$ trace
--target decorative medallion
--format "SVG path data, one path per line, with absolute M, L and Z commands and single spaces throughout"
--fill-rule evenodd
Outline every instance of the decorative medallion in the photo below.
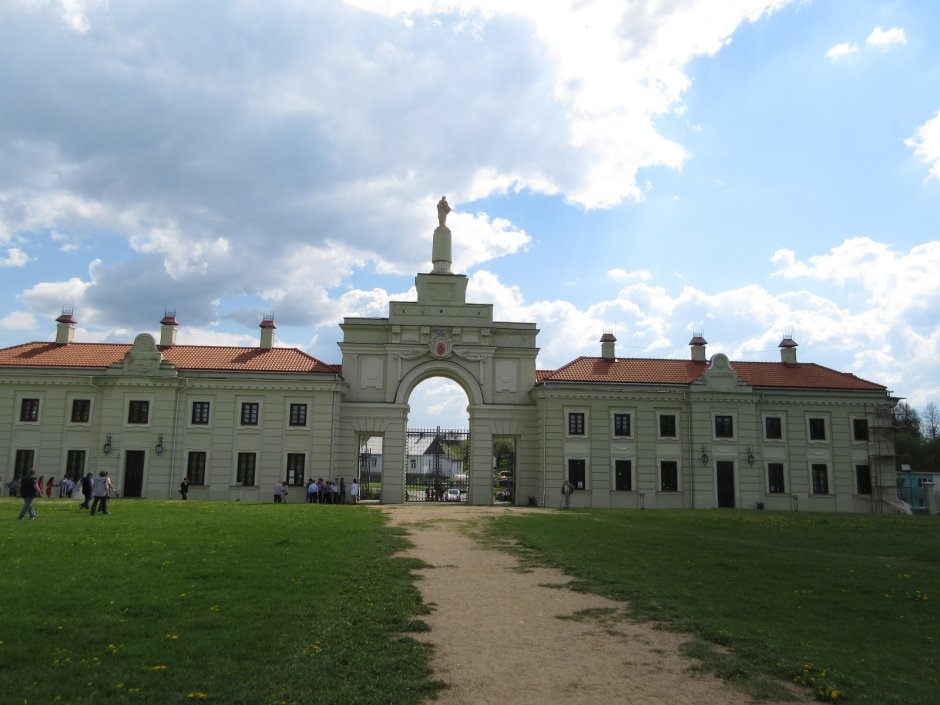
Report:
M 450 357 L 453 352 L 453 340 L 443 331 L 438 331 L 429 339 L 429 350 L 432 357 L 440 359 Z

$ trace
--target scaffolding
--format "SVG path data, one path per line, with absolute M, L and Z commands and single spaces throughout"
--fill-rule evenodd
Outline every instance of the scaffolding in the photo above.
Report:
M 893 411 L 893 403 L 887 402 L 873 405 L 866 405 L 866 416 L 868 428 L 867 439 L 867 448 L 871 486 L 871 512 L 876 513 L 883 513 L 886 506 L 897 508 L 898 501 L 897 488 L 895 439 L 896 429 Z

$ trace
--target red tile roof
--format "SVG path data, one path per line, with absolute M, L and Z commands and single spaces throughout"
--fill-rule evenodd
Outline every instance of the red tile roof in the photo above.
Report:
M 537 375 L 537 382 L 567 382 L 596 383 L 689 385 L 700 377 L 708 367 L 708 363 L 689 360 L 631 358 L 606 359 L 598 357 L 580 357 L 554 371 L 540 371 Z M 886 387 L 859 378 L 854 375 L 840 372 L 812 363 L 801 363 L 794 365 L 769 362 L 730 362 L 731 366 L 743 381 L 752 387 L 771 388 L 849 390 L 856 391 L 886 391 Z
M 173 346 L 159 346 L 165 361 L 183 370 L 341 374 L 341 366 L 327 364 L 295 348 L 275 348 L 267 349 L 244 347 L 177 345 Z M 121 361 L 132 346 L 128 344 L 94 343 L 77 343 L 61 344 L 46 342 L 32 342 L 0 350 L 0 367 L 21 367 L 103 369 Z

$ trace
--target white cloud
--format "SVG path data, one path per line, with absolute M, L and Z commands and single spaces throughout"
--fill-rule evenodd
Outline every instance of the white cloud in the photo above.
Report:
M 826 52 L 826 56 L 831 59 L 837 60 L 846 56 L 857 53 L 859 50 L 857 44 L 853 43 L 841 43 L 834 46 Z
M 16 247 L 12 247 L 7 250 L 6 256 L 0 257 L 0 268 L 7 267 L 24 267 L 30 260 L 29 256 L 23 251 Z
M 885 30 L 879 26 L 875 28 L 867 38 L 866 41 L 869 45 L 881 47 L 906 43 L 906 35 L 902 28 L 896 27 Z
M 0 319 L 0 328 L 11 330 L 31 330 L 36 328 L 37 320 L 35 316 L 28 312 L 18 311 L 14 311 Z
M 652 279 L 652 274 L 646 270 L 635 270 L 629 272 L 621 268 L 615 268 L 607 271 L 607 276 L 614 281 L 620 282 L 632 280 L 648 281 Z
M 929 165 L 929 174 L 936 178 L 940 178 L 940 110 L 936 115 L 925 123 L 917 128 L 915 136 L 906 140 L 905 144 L 913 149 L 916 157 Z

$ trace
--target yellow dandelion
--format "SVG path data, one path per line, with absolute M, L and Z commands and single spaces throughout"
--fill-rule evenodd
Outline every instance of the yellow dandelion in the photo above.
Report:
M 169 633 L 165 635 L 167 639 L 173 640 L 177 640 L 178 639 L 178 635 L 170 633 Z
M 210 611 L 216 612 L 220 611 L 220 606 L 218 605 L 214 605 L 210 607 Z
M 167 665 L 155 665 L 150 667 L 150 670 L 159 671 L 163 671 L 167 669 Z

